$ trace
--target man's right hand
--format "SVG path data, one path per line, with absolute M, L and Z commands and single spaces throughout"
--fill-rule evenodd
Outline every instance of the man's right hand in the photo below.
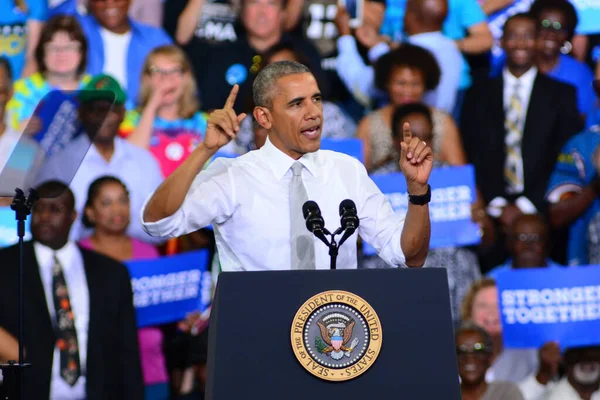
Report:
M 237 83 L 232 89 L 226 101 L 224 108 L 213 111 L 209 116 L 207 123 L 207 129 L 203 143 L 203 146 L 207 149 L 215 152 L 235 138 L 240 128 L 240 124 L 246 116 L 245 112 L 237 116 L 233 108 L 239 89 Z

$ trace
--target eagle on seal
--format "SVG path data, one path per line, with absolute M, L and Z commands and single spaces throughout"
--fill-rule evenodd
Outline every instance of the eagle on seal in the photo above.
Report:
M 341 327 L 327 327 L 320 321 L 316 322 L 320 330 L 322 339 L 329 346 L 322 350 L 322 353 L 330 355 L 335 359 L 341 359 L 345 352 L 351 352 L 354 347 L 345 347 L 352 337 L 355 322 L 353 319 L 347 326 L 342 329 Z

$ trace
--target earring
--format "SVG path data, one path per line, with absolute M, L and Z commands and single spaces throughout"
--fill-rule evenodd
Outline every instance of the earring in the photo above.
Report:
M 573 47 L 570 41 L 566 41 L 562 47 L 560 48 L 561 53 L 566 55 L 570 53 L 572 51 Z

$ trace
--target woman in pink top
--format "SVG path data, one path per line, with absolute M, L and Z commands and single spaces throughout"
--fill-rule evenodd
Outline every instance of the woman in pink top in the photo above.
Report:
M 82 218 L 84 226 L 94 228 L 92 236 L 79 242 L 81 246 L 98 252 L 120 261 L 147 259 L 159 257 L 159 253 L 155 247 L 130 237 L 126 235 L 126 230 L 130 222 L 130 212 L 129 195 L 126 187 L 119 179 L 109 176 L 104 176 L 95 180 L 89 187 L 87 200 Z M 166 367 L 166 363 L 162 348 L 163 340 L 162 332 L 159 328 L 151 327 L 146 327 L 138 330 L 138 335 L 142 368 L 146 390 L 145 400 L 161 400 L 169 398 L 169 379 Z

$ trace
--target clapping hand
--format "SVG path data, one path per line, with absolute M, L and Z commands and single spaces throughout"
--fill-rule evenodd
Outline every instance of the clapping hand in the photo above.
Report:
M 207 128 L 203 144 L 206 149 L 216 151 L 231 141 L 236 136 L 239 131 L 241 123 L 247 114 L 244 113 L 237 115 L 233 108 L 239 89 L 239 85 L 234 85 L 226 101 L 224 108 L 213 111 L 209 116 L 207 123 Z
M 401 151 L 399 164 L 400 168 L 404 175 L 407 182 L 407 187 L 410 194 L 421 195 L 426 193 L 429 178 L 433 165 L 433 153 L 431 148 L 423 141 L 416 137 L 412 136 L 412 132 L 409 123 L 404 123 L 403 128 L 403 141 L 401 144 Z

